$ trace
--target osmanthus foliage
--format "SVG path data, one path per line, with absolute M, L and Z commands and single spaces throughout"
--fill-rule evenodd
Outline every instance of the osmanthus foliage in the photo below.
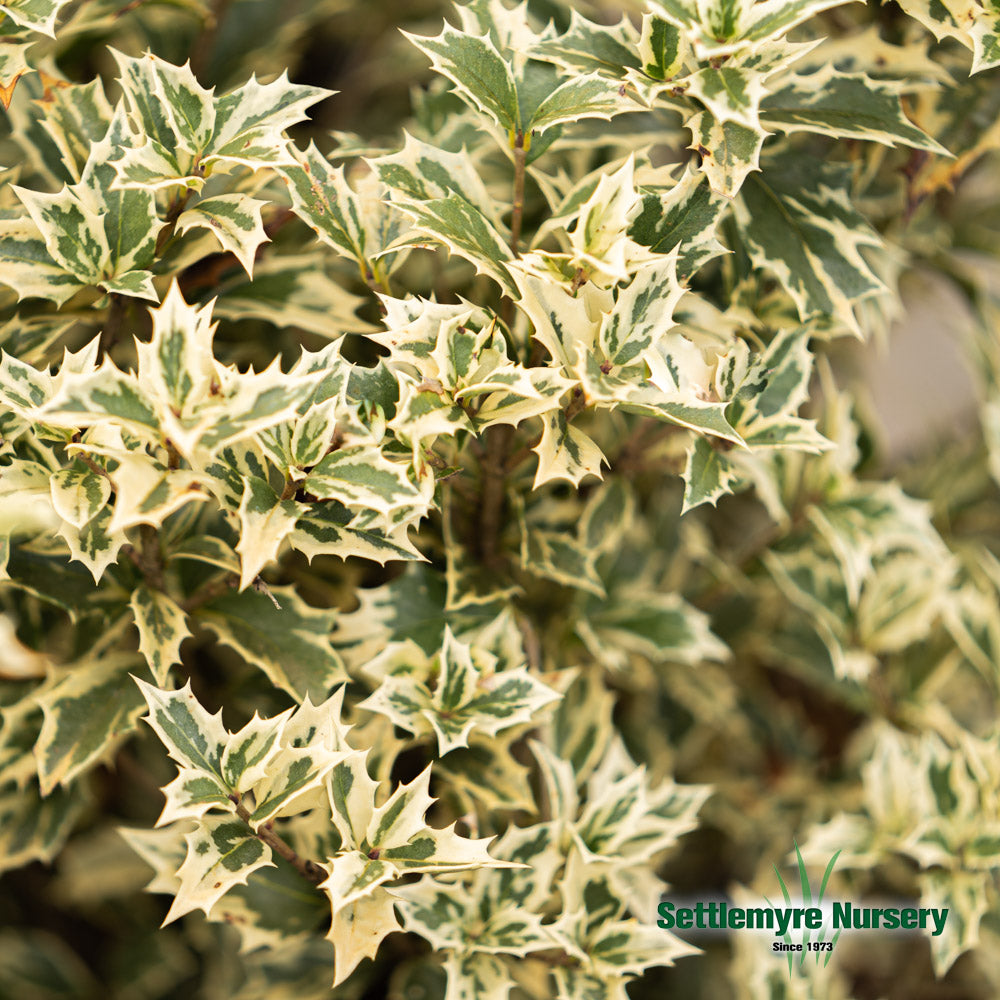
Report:
M 0 6 L 0 97 L 9 108 L 0 150 L 0 871 L 39 861 L 59 867 L 46 897 L 100 925 L 104 995 L 169 1000 L 198 989 L 231 1000 L 384 996 L 585 1000 L 659 995 L 662 983 L 731 983 L 738 996 L 847 996 L 842 973 L 779 981 L 766 950 L 735 944 L 731 966 L 655 925 L 669 878 L 706 895 L 739 878 L 759 891 L 796 836 L 818 865 L 837 850 L 858 891 L 891 854 L 914 862 L 891 887 L 954 914 L 932 946 L 937 973 L 955 975 L 992 945 L 994 880 L 1000 577 L 990 476 L 1000 480 L 1000 363 L 991 174 L 999 146 L 997 11 L 985 2 L 904 3 L 878 13 L 842 0 L 650 0 L 642 11 L 591 19 L 590 6 L 473 0 L 448 11 L 444 27 L 408 24 L 373 64 L 401 85 L 423 68 L 411 112 L 292 80 L 361 85 L 357 77 L 280 71 L 299 49 L 318 52 L 343 5 L 12 0 Z M 885 338 L 912 263 L 950 273 L 969 297 L 984 447 L 903 486 L 876 473 L 872 429 L 838 362 L 852 340 Z M 74 962 L 40 928 L 0 933 L 0 993 L 20 996 Z M 172 901 L 136 900 L 122 836 L 156 873 L 148 888 Z M 336 150 L 315 124 L 333 106 L 366 134 L 336 131 Z

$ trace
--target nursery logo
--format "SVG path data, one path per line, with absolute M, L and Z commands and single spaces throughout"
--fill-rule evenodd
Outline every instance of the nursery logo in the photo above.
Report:
M 795 849 L 801 894 L 794 898 L 776 865 L 772 865 L 780 887 L 784 905 L 776 904 L 765 896 L 766 906 L 750 907 L 733 906 L 726 900 L 677 902 L 666 899 L 659 904 L 657 926 L 666 930 L 731 931 L 771 932 L 773 939 L 769 948 L 774 954 L 786 954 L 790 974 L 797 955 L 800 966 L 810 954 L 827 966 L 842 930 L 927 931 L 935 937 L 943 933 L 949 912 L 947 908 L 922 907 L 902 905 L 869 906 L 825 899 L 826 890 L 840 852 L 836 852 L 827 864 L 818 891 L 814 897 L 806 866 L 796 842 Z

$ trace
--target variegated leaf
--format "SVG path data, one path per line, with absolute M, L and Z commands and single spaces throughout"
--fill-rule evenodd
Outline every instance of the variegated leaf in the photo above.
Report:
M 598 445 L 580 429 L 567 422 L 562 410 L 553 410 L 542 414 L 543 427 L 540 441 L 533 449 L 538 456 L 538 464 L 533 485 L 535 489 L 547 482 L 560 479 L 567 480 L 577 486 L 585 476 L 591 475 L 602 478 L 601 468 L 606 460 Z
M 58 785 L 68 786 L 75 777 L 107 756 L 120 744 L 122 737 L 132 730 L 144 705 L 127 672 L 136 666 L 135 654 L 118 653 L 84 658 L 68 668 L 38 699 L 44 713 L 44 721 L 34 750 L 42 793 L 47 795 Z
M 99 582 L 106 569 L 115 563 L 123 546 L 127 544 L 127 538 L 123 531 L 115 528 L 112 524 L 112 512 L 110 508 L 104 507 L 92 519 L 79 528 L 64 521 L 58 533 L 70 550 L 71 559 L 81 562 L 89 569 L 94 578 L 95 582 Z
M 121 74 L 120 81 L 129 114 L 140 141 L 115 162 L 118 188 L 150 188 L 178 186 L 200 188 L 211 168 L 282 166 L 294 163 L 283 130 L 305 118 L 305 109 L 330 93 L 326 90 L 289 84 L 286 75 L 264 86 L 253 78 L 241 87 L 218 98 L 200 86 L 189 66 L 177 67 L 149 53 L 135 59 L 115 51 Z
M 184 639 L 191 635 L 187 622 L 187 615 L 173 599 L 163 592 L 142 585 L 133 592 L 130 602 L 139 634 L 139 647 L 156 682 L 161 685 L 165 684 L 171 666 L 180 662 L 180 648 Z
M 697 437 L 689 447 L 685 469 L 683 475 L 685 488 L 682 512 L 686 512 L 691 509 L 704 503 L 716 505 L 723 496 L 733 492 L 738 477 L 735 471 L 727 461 L 725 452 L 720 445 L 716 445 L 703 437 Z
M 277 609 L 268 597 L 253 590 L 224 595 L 209 602 L 195 612 L 194 617 L 217 636 L 220 641 L 234 649 L 248 661 L 258 667 L 279 687 L 298 701 L 310 693 L 313 697 L 324 697 L 332 686 L 346 679 L 345 668 L 329 640 L 337 612 L 313 608 L 306 604 L 292 587 L 271 587 L 271 592 L 280 605 Z
M 181 882 L 164 922 L 169 923 L 196 909 L 201 909 L 208 915 L 217 901 L 232 887 L 246 883 L 250 874 L 260 868 L 273 865 L 270 848 L 255 836 L 242 821 L 230 816 L 201 818 L 196 829 L 185 837 L 188 847 L 186 859 L 176 873 Z
M 363 277 L 370 278 L 380 266 L 377 258 L 402 235 L 402 227 L 389 221 L 392 217 L 380 204 L 383 191 L 369 188 L 366 196 L 354 190 L 347 181 L 343 167 L 333 167 L 312 144 L 303 152 L 294 151 L 295 163 L 280 170 L 288 186 L 293 208 L 322 241 L 342 255 L 354 260 L 359 266 Z
M 688 148 L 695 150 L 700 156 L 700 169 L 706 176 L 712 191 L 723 197 L 732 198 L 740 191 L 748 175 L 760 169 L 759 160 L 763 142 L 769 134 L 762 126 L 750 127 L 735 121 L 720 122 L 708 112 L 700 112 L 689 119 L 686 124 L 692 135 L 692 144 Z
M 48 252 L 43 234 L 29 217 L 19 216 L 15 218 L 0 218 L 0 262 L 3 266 L 0 281 L 17 291 L 18 298 L 43 298 L 60 306 L 87 284 L 55 262 Z
M 109 479 L 94 472 L 82 463 L 75 463 L 73 466 L 58 470 L 52 476 L 50 483 L 53 507 L 60 517 L 75 527 L 81 528 L 96 515 L 107 503 L 111 495 L 111 485 Z
M 243 272 L 234 270 L 233 276 L 222 284 L 213 312 L 216 316 L 228 319 L 262 319 L 280 328 L 294 326 L 336 341 L 345 333 L 368 332 L 373 325 L 358 317 L 354 311 L 365 301 L 315 267 L 316 258 L 313 254 L 267 255 L 255 265 L 252 282 Z
M 638 45 L 638 53 L 642 72 L 649 78 L 659 81 L 668 80 L 677 75 L 683 64 L 686 52 L 686 40 L 676 25 L 653 14 L 644 14 L 641 35 Z
M 622 78 L 627 69 L 639 69 L 640 60 L 637 54 L 638 34 L 628 18 L 622 18 L 617 24 L 607 25 L 591 22 L 584 18 L 576 8 L 570 8 L 569 24 L 565 32 L 554 38 L 542 39 L 532 46 L 531 57 L 550 61 L 572 73 L 597 73 L 616 80 Z
M 253 787 L 255 806 L 249 821 L 255 828 L 279 816 L 288 816 L 312 807 L 317 797 L 316 792 L 322 793 L 326 777 L 338 762 L 347 756 L 348 751 L 334 751 L 315 741 L 308 741 L 302 747 L 284 746 L 268 760 L 265 772 Z
M 640 109 L 625 97 L 621 87 L 603 77 L 598 71 L 587 75 L 575 76 L 562 83 L 547 95 L 531 113 L 529 118 L 524 124 L 525 131 L 543 132 L 546 128 L 587 118 L 597 118 L 610 121 L 616 115 L 626 111 Z
M 511 132 L 522 128 L 516 84 L 510 67 L 498 51 L 487 33 L 481 37 L 459 31 L 446 23 L 443 31 L 436 37 L 415 36 L 404 32 L 413 44 L 430 57 L 434 69 L 453 82 L 459 96 L 467 103 L 488 117 L 503 130 Z
M 845 179 L 839 168 L 815 162 L 808 171 L 802 162 L 795 169 L 780 173 L 771 170 L 757 178 L 747 180 L 734 206 L 736 219 L 752 261 L 775 274 L 795 303 L 803 320 L 813 315 L 830 316 L 857 332 L 853 308 L 856 303 L 884 293 L 884 285 L 862 254 L 862 249 L 880 253 L 883 241 L 849 201 Z
M 973 58 L 971 72 L 976 73 L 1000 65 L 1000 13 L 990 0 L 945 0 L 939 3 L 928 0 L 901 0 L 900 5 L 903 10 L 929 29 L 937 39 L 952 38 L 972 50 Z
M 371 164 L 384 185 L 409 200 L 422 202 L 445 198 L 454 195 L 469 201 L 501 234 L 504 230 L 497 203 L 487 190 L 480 175 L 473 167 L 468 156 L 447 151 L 421 141 L 404 131 L 404 146 L 399 152 L 372 160 Z
M 238 512 L 240 527 L 240 537 L 235 549 L 240 554 L 241 568 L 239 589 L 244 590 L 251 585 L 265 566 L 277 558 L 281 545 L 294 527 L 299 514 L 304 510 L 303 505 L 289 499 L 282 499 L 265 480 L 254 477 L 245 477 L 243 495 Z
M 450 195 L 421 202 L 408 201 L 399 203 L 399 210 L 411 218 L 417 232 L 440 243 L 454 253 L 471 262 L 478 273 L 490 275 L 508 295 L 516 298 L 517 292 L 506 265 L 514 257 L 505 239 L 488 217 L 464 197 Z M 402 245 L 413 245 L 412 241 Z
M 215 236 L 223 250 L 230 252 L 238 259 L 251 278 L 257 249 L 269 239 L 263 227 L 261 211 L 267 202 L 239 194 L 226 194 L 203 199 L 179 215 L 176 221 L 176 230 L 180 235 L 194 228 L 206 229 Z
M 34 39 L 13 37 L 10 41 L 0 42 L 0 101 L 5 109 L 10 107 L 11 100 L 17 83 L 31 68 L 27 55 L 27 51 L 34 43 Z
M 900 144 L 934 153 L 948 155 L 947 151 L 931 137 L 910 122 L 904 113 L 900 98 L 901 87 L 893 82 L 876 80 L 865 74 L 840 72 L 830 64 L 808 75 L 792 74 L 784 78 L 780 87 L 767 95 L 760 106 L 763 123 L 785 132 L 808 131 L 839 137 L 847 137 L 877 142 L 891 146 Z
M 211 715 L 203 708 L 191 690 L 190 680 L 182 689 L 172 691 L 159 689 L 136 678 L 136 682 L 150 709 L 146 720 L 164 745 L 170 757 L 182 767 L 221 777 L 221 760 L 229 738 L 222 724 L 221 712 Z
M 45 862 L 51 861 L 62 847 L 86 807 L 86 802 L 79 793 L 56 788 L 44 798 L 33 781 L 25 789 L 10 785 L 0 790 L 0 869 L 5 871 L 16 868 L 35 860 Z
M 627 653 L 637 653 L 655 663 L 680 662 L 693 666 L 706 660 L 725 660 L 728 655 L 727 647 L 712 634 L 706 617 L 675 594 L 654 594 L 639 590 L 615 590 L 603 605 L 593 602 L 591 612 L 578 626 L 579 634 L 597 660 L 612 669 L 621 669 L 627 664 Z
M 681 281 L 686 282 L 703 264 L 726 251 L 722 244 L 715 238 L 716 229 L 727 204 L 696 171 L 688 168 L 674 186 L 666 191 L 644 192 L 642 196 L 642 209 L 630 224 L 629 236 L 656 253 L 667 253 L 677 247 L 677 270 Z
M 336 500 L 349 508 L 371 509 L 386 515 L 401 507 L 418 504 L 423 501 L 421 492 L 408 476 L 406 465 L 391 461 L 376 447 L 354 446 L 333 451 L 316 464 L 304 481 L 303 488 L 315 497 L 325 500 Z
M 7 0 L 3 6 L 3 14 L 17 25 L 55 38 L 55 25 L 62 9 L 70 0 Z
M 393 900 L 384 889 L 376 888 L 373 894 L 334 911 L 327 937 L 335 949 L 334 988 L 343 982 L 354 970 L 363 958 L 374 958 L 381 942 L 388 934 L 400 929 L 393 905 Z
M 459 747 L 467 746 L 471 734 L 478 732 L 492 736 L 506 729 L 529 721 L 537 711 L 560 696 L 530 674 L 524 667 L 496 671 L 496 660 L 485 651 L 459 643 L 447 627 L 436 669 L 436 682 L 432 692 L 420 676 L 391 674 L 384 677 L 374 694 L 358 707 L 387 715 L 393 722 L 417 736 L 434 733 L 440 757 Z

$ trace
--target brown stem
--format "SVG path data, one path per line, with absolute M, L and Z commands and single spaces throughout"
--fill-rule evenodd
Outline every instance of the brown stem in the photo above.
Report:
M 131 0 L 131 2 L 127 3 L 113 14 L 114 19 L 116 20 L 136 9 L 143 5 L 148 0 Z
M 525 139 L 524 132 L 518 129 L 515 135 L 513 151 L 514 167 L 513 196 L 513 209 L 511 219 L 510 249 L 515 258 L 520 257 L 519 247 L 521 234 L 524 202 L 524 188 L 526 168 L 526 152 L 524 143 Z
M 506 460 L 514 430 L 510 425 L 492 425 L 485 431 L 486 445 L 481 466 L 480 510 L 478 548 L 481 561 L 489 568 L 497 568 L 501 560 L 499 549 L 499 539 L 502 527 L 505 502 L 505 486 Z
M 125 297 L 117 293 L 110 293 L 110 305 L 107 320 L 102 329 L 100 340 L 100 348 L 105 353 L 111 350 L 119 339 L 126 312 L 127 305 Z
M 174 197 L 168 207 L 163 226 L 158 235 L 154 252 L 155 256 L 159 258 L 173 235 L 177 220 L 184 209 L 192 194 L 192 188 L 186 188 L 183 194 Z M 198 170 L 197 164 L 193 169 Z
M 327 878 L 328 873 L 321 867 L 310 860 L 301 858 L 294 849 L 277 834 L 273 830 L 268 824 L 263 824 L 253 831 L 256 836 L 282 858 L 291 864 L 308 881 L 314 885 L 318 885 Z M 253 829 L 249 812 L 239 800 L 234 797 L 237 815 L 249 826 Z
M 226 574 L 207 583 L 188 598 L 179 603 L 183 610 L 190 613 L 203 605 L 228 592 L 239 583 L 238 578 L 233 574 Z
M 90 456 L 82 452 L 77 452 L 76 457 L 83 461 L 91 471 L 112 483 L 112 488 L 114 488 L 114 483 L 106 469 L 97 464 Z
M 583 389 L 578 387 L 573 390 L 571 401 L 564 412 L 565 420 L 569 423 L 587 406 L 587 399 Z
M 144 523 L 140 528 L 141 547 L 139 554 L 139 565 L 146 583 L 151 587 L 160 591 L 164 591 L 163 566 L 158 534 L 155 527 Z

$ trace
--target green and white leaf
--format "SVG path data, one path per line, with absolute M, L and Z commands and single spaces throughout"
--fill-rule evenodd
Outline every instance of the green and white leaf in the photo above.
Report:
M 335 611 L 312 608 L 302 600 L 293 587 L 273 587 L 269 589 L 281 607 L 277 609 L 268 597 L 253 590 L 223 595 L 198 609 L 192 616 L 215 634 L 219 641 L 229 646 L 266 674 L 272 682 L 298 701 L 307 696 L 323 699 L 332 686 L 348 678 L 343 663 L 331 644 L 330 638 L 337 615 Z
M 239 89 L 217 98 L 199 85 L 189 65 L 177 67 L 148 52 L 136 59 L 114 51 L 121 72 L 120 83 L 137 142 L 115 164 L 118 188 L 140 187 L 149 190 L 177 185 L 199 189 L 214 166 L 226 170 L 241 165 L 253 170 L 294 164 L 283 130 L 305 119 L 305 109 L 330 93 L 324 89 L 291 85 L 285 75 L 264 86 L 253 77 Z
M 567 480 L 577 486 L 588 474 L 602 478 L 601 466 L 607 462 L 599 447 L 586 433 L 567 421 L 562 410 L 552 410 L 541 415 L 543 421 L 541 438 L 533 450 L 539 458 L 533 485 L 535 489 L 547 482 L 558 480 Z
M 282 544 L 294 527 L 299 514 L 304 510 L 303 505 L 289 499 L 283 500 L 265 480 L 247 476 L 244 480 L 244 491 L 238 513 L 240 525 L 240 537 L 235 549 L 240 555 L 241 568 L 239 587 L 241 591 L 250 586 L 266 565 L 276 559 Z
M 70 666 L 37 696 L 44 715 L 44 721 L 34 751 L 42 794 L 47 795 L 58 785 L 68 786 L 74 778 L 111 754 L 133 728 L 144 704 L 129 675 L 129 669 L 136 666 L 135 654 L 115 653 L 98 656 L 86 656 Z
M 204 199 L 180 214 L 176 221 L 176 231 L 181 235 L 194 228 L 206 229 L 214 235 L 222 249 L 232 253 L 240 262 L 251 278 L 257 249 L 269 239 L 264 229 L 260 210 L 269 203 L 241 194 L 225 194 Z
M 688 148 L 695 150 L 701 158 L 700 169 L 706 176 L 712 191 L 725 198 L 734 198 L 741 189 L 746 179 L 752 172 L 760 170 L 759 159 L 764 140 L 770 133 L 761 126 L 751 127 L 735 121 L 720 122 L 708 112 L 701 112 L 691 117 L 685 124 L 692 134 L 692 144 Z
M 471 733 L 493 736 L 504 730 L 530 721 L 536 712 L 559 697 L 557 693 L 529 674 L 525 667 L 496 671 L 496 659 L 483 650 L 460 643 L 446 627 L 442 651 L 430 669 L 437 677 L 432 691 L 418 674 L 390 674 L 383 678 L 373 695 L 358 706 L 369 711 L 380 712 L 415 736 L 435 735 L 439 758 L 459 747 L 467 746 Z
M 688 167 L 678 181 L 667 191 L 642 192 L 642 209 L 632 221 L 628 232 L 631 238 L 656 253 L 667 253 L 678 247 L 677 268 L 680 280 L 684 282 L 706 262 L 727 251 L 715 237 L 716 229 L 727 203 L 725 199 L 713 191 L 702 175 Z
M 506 265 L 514 258 L 502 234 L 482 211 L 463 197 L 455 195 L 422 202 L 408 201 L 398 203 L 398 209 L 412 220 L 416 232 L 434 240 L 474 265 L 477 273 L 487 275 L 494 279 L 507 294 L 516 298 L 517 291 Z M 395 247 L 419 245 L 407 237 Z
M 840 168 L 815 162 L 807 169 L 805 162 L 786 172 L 771 171 L 747 182 L 734 206 L 735 218 L 753 264 L 772 271 L 793 300 L 802 320 L 815 315 L 831 317 L 858 333 L 852 306 L 866 299 L 884 294 L 885 286 L 861 252 L 881 253 L 883 244 L 879 236 L 848 200 L 846 178 Z
M 7 871 L 35 861 L 50 862 L 63 846 L 86 807 L 86 801 L 78 792 L 56 788 L 43 798 L 34 782 L 23 789 L 10 785 L 0 791 L 0 869 Z
M 761 115 L 764 123 L 787 133 L 805 131 L 877 142 L 891 146 L 900 144 L 938 154 L 949 155 L 940 144 L 908 120 L 899 99 L 903 87 L 894 82 L 874 79 L 864 73 L 844 73 L 829 64 L 808 75 L 792 73 L 782 79 L 780 88 L 771 91 L 761 103 Z
M 221 711 L 212 716 L 203 708 L 191 690 L 190 679 L 182 689 L 172 691 L 160 689 L 134 678 L 149 708 L 146 720 L 165 747 L 170 757 L 182 767 L 216 776 L 222 781 L 221 761 L 230 736 L 222 726 Z
M 188 847 L 186 858 L 176 873 L 181 883 L 163 924 L 169 923 L 198 908 L 210 916 L 213 905 L 230 889 L 237 885 L 245 885 L 250 874 L 260 868 L 273 865 L 270 848 L 254 835 L 242 820 L 229 816 L 211 817 L 200 820 L 196 829 L 185 837 Z
M 171 666 L 181 663 L 180 650 L 182 642 L 192 634 L 187 625 L 187 614 L 177 603 L 164 592 L 150 588 L 144 584 L 133 591 L 130 604 L 139 634 L 139 647 L 156 682 L 161 685 L 165 684 Z
M 73 466 L 57 470 L 50 479 L 52 503 L 57 514 L 65 521 L 80 529 L 104 508 L 111 496 L 111 485 L 109 479 L 94 472 L 82 463 L 74 463 Z
M 523 129 L 516 85 L 511 68 L 494 45 L 488 32 L 481 37 L 459 31 L 446 23 L 441 33 L 434 37 L 417 36 L 404 32 L 405 36 L 432 60 L 432 68 L 453 82 L 456 92 L 466 103 L 486 116 L 507 133 Z

